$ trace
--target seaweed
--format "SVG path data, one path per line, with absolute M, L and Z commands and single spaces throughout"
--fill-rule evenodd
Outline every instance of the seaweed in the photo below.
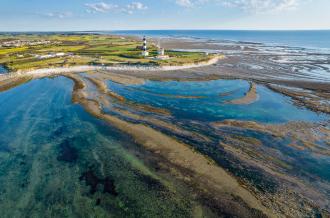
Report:
M 119 193 L 117 192 L 116 187 L 112 178 L 108 176 L 104 178 L 99 178 L 95 173 L 93 170 L 88 170 L 81 175 L 79 179 L 80 181 L 84 180 L 86 185 L 91 187 L 89 193 L 93 195 L 94 194 L 98 191 L 98 185 L 103 185 L 103 193 L 107 193 L 113 196 L 118 196 Z
M 78 159 L 78 152 L 76 148 L 72 145 L 72 140 L 68 139 L 65 139 L 60 145 L 60 152 L 58 156 L 57 155 L 57 160 L 60 161 L 68 162 L 73 163 Z

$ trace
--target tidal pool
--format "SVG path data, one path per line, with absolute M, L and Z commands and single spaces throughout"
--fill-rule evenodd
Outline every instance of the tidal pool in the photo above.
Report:
M 157 217 L 160 213 L 165 217 L 172 217 L 176 215 L 182 217 L 190 216 L 191 212 L 196 205 L 186 192 L 182 192 L 168 180 L 156 174 L 133 154 L 143 155 L 128 137 L 105 123 L 92 117 L 79 106 L 71 104 L 72 81 L 63 77 L 58 77 L 53 79 L 43 79 L 35 80 L 5 92 L 0 93 L 0 185 L 0 209 L 2 217 L 87 217 L 93 214 L 97 217 L 139 217 L 150 216 Z
M 257 85 L 257 92 L 259 97 L 253 104 L 244 105 L 230 104 L 231 100 L 242 98 L 250 87 L 249 82 L 241 80 L 215 80 L 213 81 L 185 82 L 169 81 L 164 82 L 154 81 L 149 81 L 142 85 L 135 85 L 125 86 L 109 81 L 108 84 L 111 89 L 128 99 L 137 102 L 163 108 L 169 109 L 177 119 L 185 119 L 203 121 L 221 121 L 226 119 L 247 120 L 268 123 L 282 123 L 290 121 L 309 121 L 314 122 L 328 119 L 328 115 L 318 114 L 307 109 L 295 106 L 292 102 L 289 97 L 277 93 L 261 85 Z
M 283 138 L 274 136 L 268 133 L 246 129 L 242 128 L 238 130 L 230 127 L 223 128 L 219 131 L 209 128 L 209 124 L 215 123 L 230 119 L 241 121 L 255 121 L 262 124 L 279 125 L 284 125 L 291 121 L 305 121 L 311 123 L 321 122 L 329 120 L 329 115 L 316 113 L 305 108 L 294 105 L 290 98 L 275 92 L 262 85 L 257 85 L 256 89 L 259 96 L 256 101 L 250 104 L 243 104 L 239 105 L 230 103 L 230 101 L 244 97 L 250 88 L 250 83 L 243 80 L 216 80 L 212 81 L 187 82 L 169 81 L 164 82 L 156 81 L 148 81 L 142 85 L 122 85 L 108 80 L 109 88 L 127 99 L 139 103 L 169 110 L 173 116 L 168 122 L 172 123 L 190 131 L 195 131 L 209 137 L 212 142 L 207 143 L 204 141 L 195 141 L 190 137 L 178 136 L 196 149 L 212 158 L 220 165 L 231 170 L 234 175 L 246 177 L 256 182 L 256 179 L 251 177 L 257 176 L 258 172 L 251 172 L 247 169 L 240 171 L 240 166 L 233 169 L 231 164 L 226 163 L 224 152 L 219 146 L 219 141 L 230 144 L 236 142 L 228 139 L 228 134 L 241 141 L 253 139 L 252 143 L 253 149 L 257 156 L 270 156 L 268 158 L 276 157 L 278 162 L 278 169 L 281 167 L 279 163 L 284 163 L 291 167 L 286 168 L 287 173 L 298 175 L 307 175 L 316 176 L 329 181 L 330 175 L 326 169 L 330 166 L 330 160 L 328 155 L 315 154 L 311 149 L 297 149 L 289 145 L 293 139 L 289 136 Z M 315 147 L 321 146 L 326 141 L 316 142 Z M 260 142 L 265 146 L 254 146 Z M 244 145 L 238 149 L 245 150 Z M 304 167 L 301 167 L 301 163 L 304 163 Z M 242 175 L 248 172 L 250 175 Z M 277 153 L 273 153 L 275 149 Z
M 4 74 L 9 72 L 8 71 L 3 65 L 0 65 L 0 74 Z

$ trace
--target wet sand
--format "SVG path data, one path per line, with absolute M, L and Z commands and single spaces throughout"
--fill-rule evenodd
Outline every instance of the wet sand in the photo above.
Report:
M 1 81 L 0 82 L 0 92 L 8 90 L 15 87 L 23 84 L 31 80 L 32 78 L 33 77 L 25 76 L 24 77 L 12 78 L 5 79 Z

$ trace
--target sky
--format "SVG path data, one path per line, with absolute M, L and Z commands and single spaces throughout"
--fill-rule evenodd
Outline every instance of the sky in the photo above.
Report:
M 105 30 L 180 29 L 236 29 L 259 30 L 286 30 L 309 29 L 330 29 L 330 0 L 0 0 L 0 31 L 70 31 Z

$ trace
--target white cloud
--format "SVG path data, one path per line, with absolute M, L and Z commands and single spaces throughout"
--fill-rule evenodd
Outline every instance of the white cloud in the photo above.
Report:
M 140 2 L 133 2 L 125 6 L 121 6 L 113 4 L 109 4 L 104 2 L 99 2 L 95 3 L 88 3 L 84 5 L 88 8 L 87 9 L 86 11 L 89 13 L 98 13 L 96 12 L 105 13 L 111 11 L 120 12 L 129 14 L 133 14 L 135 11 L 139 11 L 148 9 L 148 7 L 142 3 Z
M 260 13 L 260 12 L 279 11 L 287 10 L 296 8 L 302 0 L 175 0 L 175 3 L 180 6 L 185 7 L 190 7 L 199 6 L 208 3 L 217 4 L 215 3 L 220 4 L 226 7 L 238 8 L 239 9 L 251 12 Z
M 145 10 L 149 8 L 142 3 L 140 2 L 133 2 L 127 5 L 125 6 L 127 7 L 122 8 L 122 12 L 130 14 L 132 14 L 136 11 L 143 10 Z
M 74 14 L 73 13 L 68 11 L 69 12 L 53 12 L 43 13 L 40 15 L 52 18 L 59 18 L 61 19 L 70 17 Z
M 132 2 L 132 3 L 127 5 L 127 8 L 131 10 L 146 10 L 148 7 L 143 4 L 144 3 L 138 2 Z
M 217 2 L 219 2 L 226 6 L 231 7 L 239 8 L 247 11 L 254 12 L 260 12 L 277 11 L 281 11 L 291 9 L 293 9 L 297 7 L 300 1 L 301 0 L 220 0 Z
M 194 5 L 194 1 L 192 0 L 176 0 L 176 4 L 181 6 L 184 7 L 192 7 Z
M 96 3 L 87 3 L 84 5 L 88 8 L 87 11 L 89 13 L 94 13 L 99 12 L 103 13 L 108 12 L 110 11 L 118 8 L 118 5 L 105 3 L 106 2 L 98 2 Z

